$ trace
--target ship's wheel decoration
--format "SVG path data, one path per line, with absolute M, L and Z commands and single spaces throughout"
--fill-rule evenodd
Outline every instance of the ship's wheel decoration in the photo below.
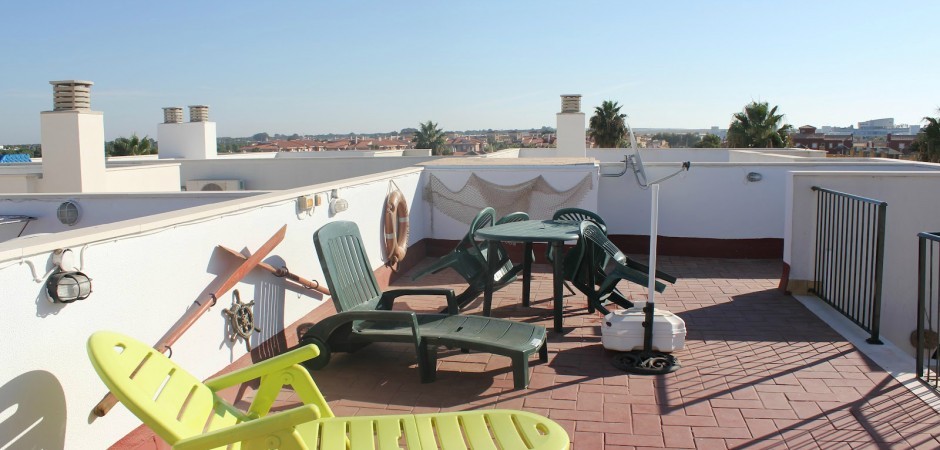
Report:
M 238 336 L 244 339 L 250 350 L 250 337 L 253 332 L 260 332 L 261 330 L 255 326 L 252 308 L 255 305 L 253 300 L 247 303 L 242 303 L 240 297 L 239 290 L 233 291 L 233 299 L 232 306 L 228 309 L 223 309 L 223 313 L 228 317 L 233 334 L 230 338 L 233 342 L 237 341 Z

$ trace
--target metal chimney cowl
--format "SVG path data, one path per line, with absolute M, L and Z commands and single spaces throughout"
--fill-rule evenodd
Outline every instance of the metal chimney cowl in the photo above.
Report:
M 163 107 L 164 115 L 164 123 L 170 124 L 171 123 L 183 123 L 183 107 Z
M 49 81 L 53 88 L 54 111 L 90 111 L 90 88 L 94 83 L 90 81 L 78 80 L 63 80 L 59 81 Z
M 189 105 L 190 117 L 190 122 L 208 122 L 209 120 L 208 114 L 209 106 L 205 105 Z
M 570 95 L 561 95 L 562 102 L 562 106 L 561 113 L 577 113 L 581 112 L 581 94 L 572 94 Z

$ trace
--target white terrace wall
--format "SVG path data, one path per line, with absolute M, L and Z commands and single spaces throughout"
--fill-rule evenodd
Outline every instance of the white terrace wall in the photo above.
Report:
M 215 179 L 237 179 L 243 181 L 246 190 L 271 190 L 288 189 L 318 183 L 323 183 L 408 167 L 427 161 L 435 159 L 431 157 L 337 157 L 301 157 L 297 156 L 258 159 L 222 158 L 211 160 L 179 160 L 182 184 L 190 180 Z M 308 155 L 305 153 L 294 153 L 290 155 Z
M 95 226 L 188 208 L 227 201 L 260 194 L 258 192 L 238 191 L 228 192 L 191 192 L 135 194 L 131 196 L 124 194 L 31 194 L 5 195 L 0 198 L 0 215 L 23 215 L 35 217 L 25 229 L 24 236 L 45 233 L 53 233 Z M 78 204 L 81 211 L 80 221 L 71 227 L 62 224 L 57 218 L 56 211 L 59 205 L 68 199 Z M 12 236 L 0 235 L 0 243 Z M 7 230 L 0 228 L 1 233 Z
M 239 264 L 214 248 L 220 243 L 233 249 L 254 251 L 283 225 L 288 225 L 286 238 L 265 260 L 276 267 L 286 264 L 293 272 L 314 280 L 323 280 L 312 242 L 312 233 L 329 220 L 351 220 L 359 223 L 374 269 L 383 263 L 382 219 L 390 178 L 403 192 L 417 218 L 429 214 L 419 198 L 420 169 L 407 169 L 230 201 L 30 239 L 28 247 L 16 242 L 0 243 L 0 280 L 4 328 L 0 351 L 4 359 L 0 375 L 0 412 L 7 414 L 18 405 L 19 413 L 4 421 L 5 430 L 18 429 L 13 436 L 39 423 L 9 448 L 105 448 L 141 423 L 122 406 L 115 407 L 106 417 L 89 422 L 89 412 L 106 391 L 87 359 L 84 342 L 93 331 L 105 329 L 125 333 L 154 344 L 195 301 L 205 301 L 209 292 Z M 307 290 L 290 288 L 272 275 L 256 270 L 236 286 L 244 300 L 256 300 L 255 315 L 262 330 L 251 342 L 256 346 L 322 303 L 322 299 Z M 231 297 L 227 294 L 174 345 L 174 360 L 202 379 L 211 375 L 246 353 L 245 344 L 229 342 L 222 309 L 229 306 Z M 93 294 L 86 300 L 66 305 L 48 303 L 43 294 L 43 285 L 33 280 L 32 265 L 40 275 L 51 267 L 50 254 L 56 248 L 71 248 L 83 263 L 83 271 L 93 279 Z M 315 209 L 312 214 L 298 213 L 295 199 L 299 195 L 328 192 L 334 188 L 349 201 L 349 209 L 331 218 L 325 205 Z M 418 228 L 412 228 L 411 244 L 425 237 Z
M 774 156 L 782 156 L 790 158 L 825 157 L 825 151 L 800 149 L 734 149 L 722 148 L 716 149 L 692 148 L 646 149 L 640 149 L 643 162 L 679 162 L 683 161 L 702 162 L 732 162 L 738 160 L 749 162 L 766 161 L 781 161 Z M 628 148 L 590 148 L 585 151 L 587 157 L 596 159 L 601 162 L 614 162 L 623 161 L 625 155 L 632 154 L 632 150 Z M 528 148 L 519 150 L 519 156 L 524 158 L 552 156 L 553 148 L 544 149 Z
M 180 169 L 179 164 L 171 163 L 169 164 L 161 164 L 139 165 L 119 167 L 110 167 L 106 169 L 106 188 L 108 192 L 180 192 Z
M 789 178 L 786 206 L 788 213 L 784 261 L 791 265 L 790 278 L 792 286 L 804 286 L 814 279 L 816 211 L 816 193 L 810 189 L 816 186 L 888 202 L 887 208 L 881 318 L 881 336 L 914 356 L 914 348 L 910 345 L 909 335 L 916 327 L 916 315 L 918 264 L 918 232 L 940 230 L 940 196 L 932 195 L 940 190 L 940 172 L 822 172 L 794 172 Z
M 929 171 L 935 169 L 924 165 L 896 164 L 888 159 L 883 163 L 871 161 L 853 162 L 827 162 L 824 167 L 821 162 L 692 163 L 691 170 L 661 184 L 659 208 L 659 236 L 724 239 L 783 238 L 787 219 L 785 207 L 789 171 L 810 170 L 822 167 L 832 171 L 851 171 L 860 170 L 889 171 L 912 170 Z M 602 177 L 599 184 L 598 213 L 606 220 L 610 234 L 649 235 L 650 192 L 639 187 L 632 170 L 620 177 Z M 647 163 L 646 170 L 649 180 L 656 180 L 679 169 L 679 163 Z M 602 164 L 601 173 L 614 173 L 622 169 L 623 164 Z M 751 171 L 763 176 L 760 182 L 748 182 L 746 178 Z

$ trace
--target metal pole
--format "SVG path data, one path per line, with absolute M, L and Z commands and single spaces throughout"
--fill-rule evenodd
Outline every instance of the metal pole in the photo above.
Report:
M 657 253 L 658 221 L 659 184 L 655 184 L 651 186 L 652 196 L 651 195 L 650 230 L 649 269 L 648 280 L 648 300 L 644 310 L 645 314 L 644 329 L 644 352 L 652 352 L 653 331 L 655 300 L 655 296 Z

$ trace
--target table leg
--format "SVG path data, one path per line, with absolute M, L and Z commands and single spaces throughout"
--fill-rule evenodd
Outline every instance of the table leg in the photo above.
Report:
M 554 305 L 554 331 L 558 333 L 563 333 L 563 286 L 564 278 L 563 271 L 562 254 L 564 242 L 560 241 L 553 241 L 551 245 L 553 246 L 554 259 L 553 270 L 553 283 Z
M 526 307 L 530 306 L 531 273 L 533 250 L 532 251 L 533 244 L 530 242 L 525 242 L 524 248 L 523 273 L 523 294 L 522 305 Z
M 491 308 L 494 286 L 494 275 L 497 269 L 497 257 L 498 259 L 497 245 L 497 241 L 487 241 L 487 270 L 484 294 L 483 311 L 483 316 L 490 316 L 491 312 Z

